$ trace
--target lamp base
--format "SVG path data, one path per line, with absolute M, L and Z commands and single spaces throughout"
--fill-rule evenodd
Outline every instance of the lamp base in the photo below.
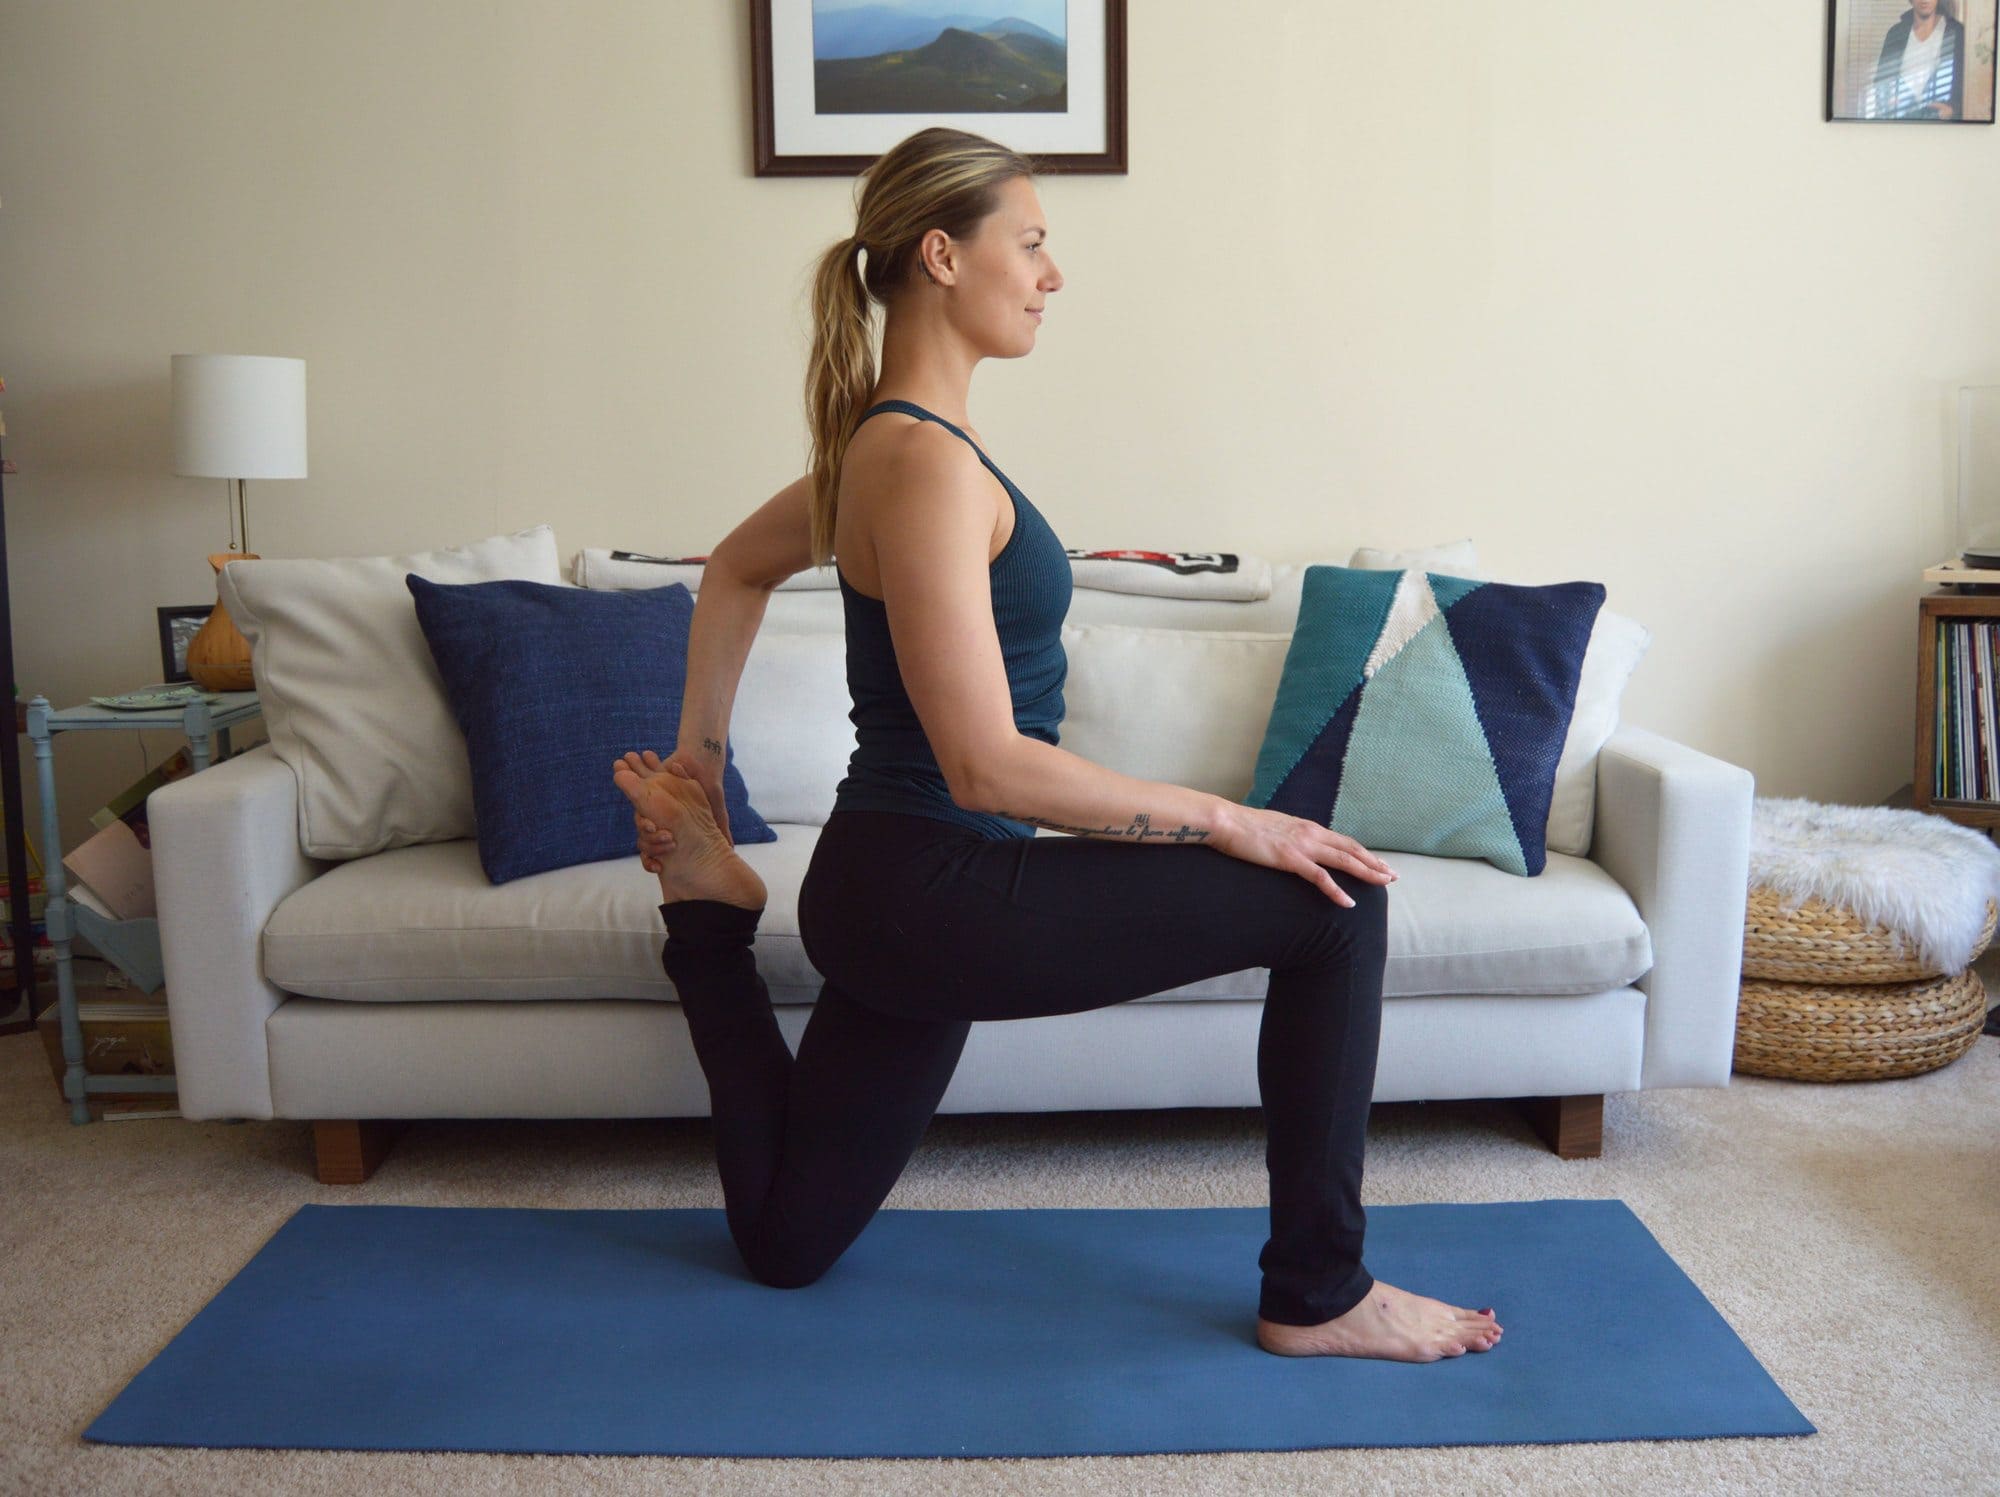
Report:
M 208 691 L 234 691 L 254 689 L 251 665 L 251 649 L 218 597 L 215 608 L 189 644 L 187 658 L 189 675 L 195 684 Z M 254 553 L 230 551 L 210 554 L 207 559 L 218 575 L 225 564 L 262 558 Z

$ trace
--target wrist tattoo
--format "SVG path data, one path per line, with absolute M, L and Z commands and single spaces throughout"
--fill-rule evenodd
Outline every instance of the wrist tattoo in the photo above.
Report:
M 1122 829 L 1109 824 L 1099 827 L 1076 826 L 1027 814 L 1018 814 L 1002 810 L 994 813 L 1001 817 L 1078 836 L 1107 838 L 1140 842 L 1156 840 L 1184 843 L 1205 841 L 1209 834 L 1208 829 L 1191 827 L 1184 823 L 1177 830 L 1167 831 L 1152 826 L 1149 813 L 1137 813 L 1129 824 Z
M 704 736 L 701 740 L 701 748 L 708 753 L 719 758 L 724 756 L 724 746 L 712 738 Z

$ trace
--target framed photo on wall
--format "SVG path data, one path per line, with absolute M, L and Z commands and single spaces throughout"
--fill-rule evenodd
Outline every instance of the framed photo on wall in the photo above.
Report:
M 1053 172 L 1127 174 L 1125 0 L 751 0 L 755 175 L 857 175 L 901 139 L 931 125 L 985 134 Z
M 1996 15 L 2000 0 L 1829 0 L 1825 117 L 1829 121 L 1989 124 L 1994 123 Z
M 166 684 L 191 681 L 187 661 L 189 645 L 214 610 L 215 603 L 194 605 L 157 607 L 157 613 L 162 665 L 161 683 Z

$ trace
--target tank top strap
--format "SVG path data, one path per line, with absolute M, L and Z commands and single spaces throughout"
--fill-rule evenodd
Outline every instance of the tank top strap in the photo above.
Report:
M 875 414 L 889 409 L 934 421 L 961 436 L 966 435 L 962 430 L 943 418 L 913 402 L 897 398 L 887 398 L 868 408 L 856 422 L 857 426 Z
M 892 398 L 884 400 L 869 408 L 856 422 L 856 427 L 873 415 L 886 410 L 892 410 L 935 422 L 956 435 L 974 450 L 982 463 L 1011 491 L 1015 488 L 997 466 L 965 431 L 944 418 L 910 401 Z

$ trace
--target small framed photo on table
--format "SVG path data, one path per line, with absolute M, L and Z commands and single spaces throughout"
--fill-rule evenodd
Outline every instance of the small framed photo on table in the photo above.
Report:
M 863 0 L 751 0 L 755 175 L 857 175 L 899 141 L 929 126 L 944 126 L 986 136 L 1033 160 L 1046 173 L 1127 173 L 1125 0 L 1009 0 L 982 10 L 961 0 L 905 0 L 892 6 Z
M 1825 114 L 1826 121 L 1988 124 L 1994 123 L 1996 14 L 2000 0 L 1829 0 Z
M 162 667 L 161 683 L 166 684 L 191 681 L 187 661 L 189 645 L 217 605 L 210 603 L 198 605 L 157 607 Z

